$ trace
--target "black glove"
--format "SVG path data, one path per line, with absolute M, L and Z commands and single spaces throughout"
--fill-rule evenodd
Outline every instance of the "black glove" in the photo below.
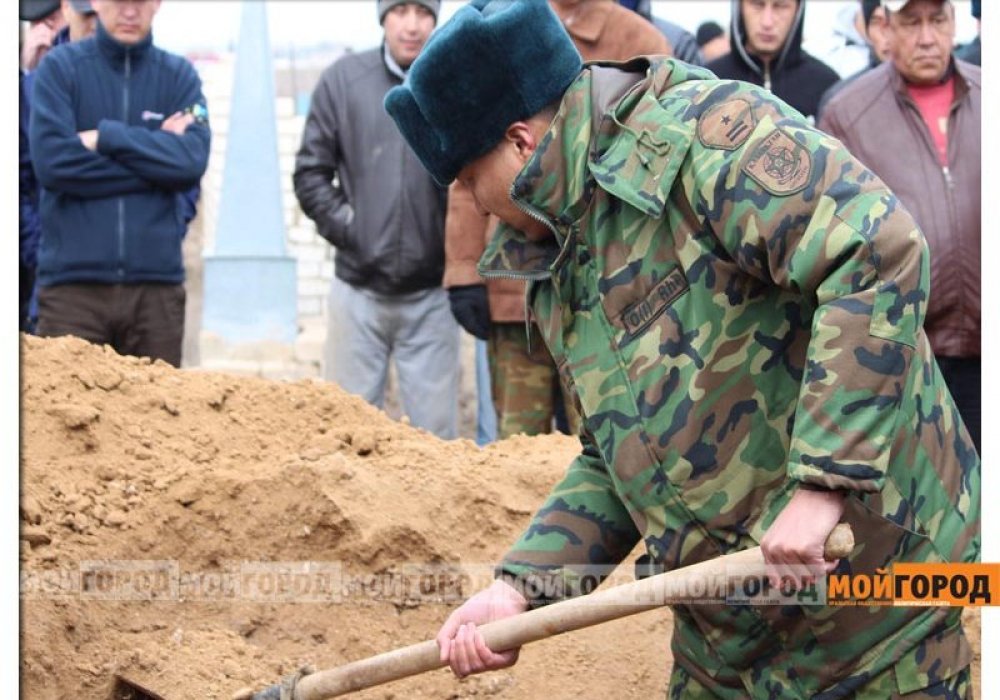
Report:
M 469 285 L 452 287 L 448 289 L 449 299 L 452 313 L 458 323 L 468 332 L 477 338 L 484 340 L 488 338 L 490 326 L 490 316 L 487 290 L 484 284 Z

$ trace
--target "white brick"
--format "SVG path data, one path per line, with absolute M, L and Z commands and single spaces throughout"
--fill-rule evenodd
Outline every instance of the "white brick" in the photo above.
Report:
M 296 215 L 296 225 L 309 230 L 316 232 L 316 227 L 315 222 L 311 219 L 299 208 L 298 209 Z
M 295 112 L 295 102 L 293 98 L 289 97 L 279 97 L 276 101 L 275 109 L 278 119 L 288 118 L 294 116 Z
M 324 324 L 314 324 L 308 326 L 304 326 L 296 339 L 295 348 L 296 359 L 300 361 L 313 362 L 318 363 L 321 359 L 323 347 L 326 339 L 326 330 Z
M 287 235 L 288 239 L 291 243 L 314 244 L 316 240 L 316 234 L 315 229 L 306 226 L 298 225 L 292 225 L 287 230 Z
M 300 243 L 290 246 L 291 254 L 299 260 L 305 262 L 322 263 L 325 257 L 323 248 L 317 245 L 303 244 Z
M 298 301 L 298 311 L 300 324 L 305 318 L 316 317 L 320 317 L 322 313 L 322 302 L 314 296 L 300 298 Z
M 334 268 L 332 260 L 325 260 L 321 265 L 320 276 L 324 279 L 328 280 L 332 279 L 333 275 L 333 268 Z
M 265 362 L 260 365 L 258 376 L 264 379 L 279 381 L 297 381 L 313 375 L 307 374 L 305 368 L 294 362 L 283 363 L 275 362 Z
M 296 116 L 292 117 L 284 117 L 278 120 L 278 133 L 283 136 L 291 136 L 299 139 L 302 135 L 302 130 L 305 126 L 305 120 L 301 117 Z
M 320 296 L 327 294 L 328 289 L 328 284 L 321 280 L 315 279 L 298 279 L 298 294 L 300 298 L 307 295 Z
M 295 136 L 278 133 L 278 152 L 282 155 L 289 155 L 293 156 L 299 147 L 299 140 L 293 137 Z
M 260 370 L 260 362 L 249 360 L 215 359 L 203 358 L 200 367 L 201 369 L 219 372 L 242 375 L 259 376 Z
M 320 279 L 320 275 L 321 263 L 306 260 L 298 259 L 297 270 L 297 274 L 299 278 Z

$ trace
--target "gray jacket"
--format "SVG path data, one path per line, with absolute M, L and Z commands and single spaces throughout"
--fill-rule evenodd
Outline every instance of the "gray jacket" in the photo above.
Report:
M 388 89 L 402 83 L 402 72 L 388 61 L 382 47 L 341 58 L 324 71 L 314 91 L 293 173 L 294 191 L 303 211 L 316 223 L 319 234 L 336 247 L 335 274 L 346 283 L 382 294 L 401 294 L 439 286 L 443 275 L 446 190 L 436 185 L 383 109 L 383 99 Z

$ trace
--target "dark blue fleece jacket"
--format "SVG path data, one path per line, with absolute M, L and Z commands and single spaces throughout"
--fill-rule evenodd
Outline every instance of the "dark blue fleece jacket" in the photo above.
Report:
M 42 287 L 74 282 L 121 283 L 184 281 L 180 244 L 186 227 L 182 193 L 198 183 L 206 169 L 211 139 L 206 117 L 188 127 L 182 137 L 161 129 L 162 122 L 175 112 L 198 106 L 200 114 L 208 114 L 199 78 L 189 61 L 152 46 L 152 36 L 131 47 L 117 41 L 99 24 L 95 37 L 51 49 L 35 73 L 29 134 L 34 170 L 42 187 L 39 204 L 42 232 L 38 257 L 38 282 Z M 97 153 L 84 148 L 77 133 L 92 129 L 99 131 Z

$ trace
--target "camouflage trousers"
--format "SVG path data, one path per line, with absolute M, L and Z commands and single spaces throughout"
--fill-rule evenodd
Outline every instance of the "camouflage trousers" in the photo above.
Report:
M 813 700 L 972 700 L 973 694 L 970 664 L 960 668 L 949 668 L 933 655 L 926 653 L 925 641 L 917 644 L 913 656 L 907 655 L 894 665 L 878 673 L 861 684 L 848 682 L 838 684 L 812 696 Z M 711 674 L 696 668 L 685 668 L 675 661 L 666 696 L 667 700 L 747 700 L 751 698 L 738 673 L 734 669 L 722 668 Z M 799 696 L 788 679 L 773 677 L 767 700 L 793 700 Z M 677 623 L 680 618 L 675 618 L 675 635 Z
M 556 398 L 561 396 L 558 373 L 553 360 L 540 336 L 534 330 L 529 347 L 525 323 L 493 323 L 488 341 L 488 355 L 490 367 L 492 397 L 497 414 L 498 437 L 502 439 L 521 433 L 529 435 L 552 433 Z M 571 401 L 563 400 L 571 433 L 578 434 L 580 421 Z
M 879 674 L 863 687 L 844 697 L 844 700 L 972 700 L 971 668 L 967 666 L 950 677 L 934 683 L 925 688 L 906 693 L 899 692 L 895 669 L 891 668 Z M 671 676 L 667 696 L 668 700 L 715 700 L 719 699 L 746 700 L 749 696 L 741 685 L 739 689 L 723 687 L 716 682 L 704 683 L 681 667 L 676 666 Z

